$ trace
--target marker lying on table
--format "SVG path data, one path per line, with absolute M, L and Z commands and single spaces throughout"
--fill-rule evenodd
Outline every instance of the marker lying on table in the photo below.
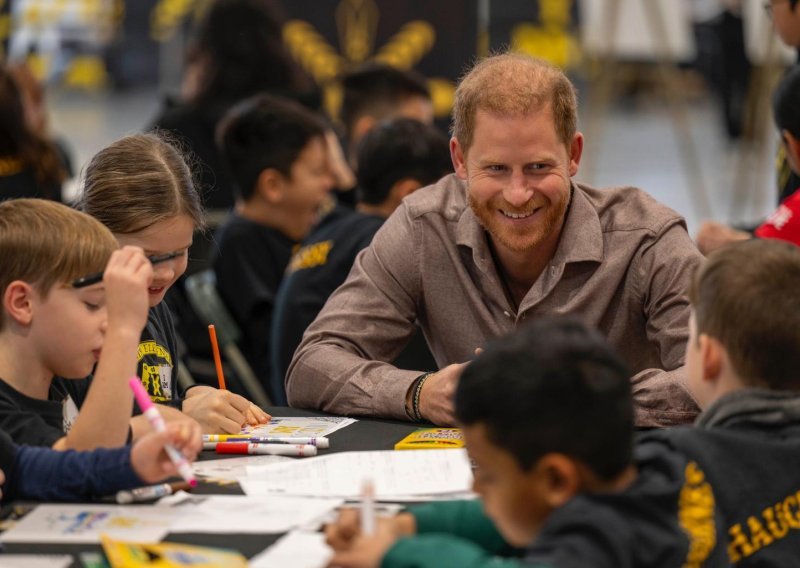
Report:
M 152 500 L 169 495 L 181 490 L 187 490 L 191 488 L 191 484 L 184 482 L 176 483 L 165 483 L 157 485 L 142 487 L 130 490 L 122 490 L 117 492 L 115 498 L 116 502 L 122 504 Z
M 313 456 L 317 455 L 317 447 L 312 445 L 304 444 L 297 445 L 279 444 L 255 444 L 239 442 L 218 442 L 215 448 L 216 452 L 220 454 L 240 454 L 263 455 L 278 455 L 298 457 Z
M 129 385 L 132 390 L 142 412 L 155 431 L 159 432 L 164 432 L 166 428 L 163 418 L 153 404 L 142 385 L 140 377 L 132 377 L 129 381 Z M 190 486 L 195 487 L 197 483 L 188 460 L 176 449 L 170 444 L 165 444 L 164 450 L 175 465 L 179 473 Z
M 103 278 L 103 272 L 93 274 L 78 278 L 72 282 L 72 288 L 83 288 L 101 282 Z M 181 250 L 161 255 L 156 255 L 147 257 L 148 259 L 153 265 L 168 261 L 183 255 L 185 251 Z
M 282 444 L 306 444 L 313 445 L 320 449 L 326 449 L 330 447 L 329 439 L 325 437 L 318 437 L 260 436 L 249 436 L 245 434 L 225 434 L 221 435 L 203 435 L 204 449 L 215 449 L 205 447 L 205 443 L 228 442 L 243 442 L 263 444 L 267 443 Z

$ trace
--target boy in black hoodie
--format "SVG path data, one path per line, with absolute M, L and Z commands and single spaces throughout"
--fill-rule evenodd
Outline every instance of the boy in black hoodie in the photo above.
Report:
M 455 394 L 455 412 L 476 468 L 474 486 L 481 500 L 444 502 L 416 507 L 391 519 L 380 521 L 374 536 L 359 535 L 357 512 L 344 511 L 337 522 L 326 529 L 328 543 L 337 551 L 330 565 L 345 567 L 478 567 L 507 568 L 521 566 L 559 567 L 727 566 L 726 554 L 715 538 L 719 525 L 712 491 L 699 467 L 660 443 L 642 444 L 634 452 L 631 386 L 627 370 L 598 333 L 570 320 L 542 320 L 491 345 L 464 370 Z
M 699 463 L 713 489 L 719 511 L 726 521 L 718 540 L 726 543 L 730 561 L 737 566 L 797 566 L 800 553 L 800 375 L 800 250 L 794 245 L 774 240 L 753 240 L 724 247 L 709 256 L 696 275 L 689 292 L 693 307 L 686 361 L 690 387 L 703 409 L 693 428 L 683 428 L 651 434 L 647 439 L 659 438 Z

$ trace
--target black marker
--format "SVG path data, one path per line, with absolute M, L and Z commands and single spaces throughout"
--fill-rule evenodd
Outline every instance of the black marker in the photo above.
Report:
M 100 272 L 94 274 L 82 277 L 75 280 L 71 283 L 73 288 L 80 288 L 87 287 L 102 281 L 104 272 Z M 184 254 L 183 250 L 160 255 L 156 255 L 147 257 L 148 259 L 153 265 L 171 260 Z

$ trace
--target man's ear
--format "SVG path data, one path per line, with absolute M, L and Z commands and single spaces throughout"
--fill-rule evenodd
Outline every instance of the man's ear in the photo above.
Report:
M 584 141 L 582 133 L 576 132 L 571 142 L 569 149 L 570 154 L 569 171 L 570 178 L 571 177 L 577 174 L 583 151 Z
M 273 168 L 266 168 L 260 173 L 257 179 L 256 192 L 266 201 L 271 204 L 276 204 L 282 202 L 284 195 L 285 177 L 277 170 Z
M 7 287 L 3 295 L 3 307 L 6 313 L 11 319 L 20 325 L 27 326 L 32 322 L 33 314 L 33 300 L 36 293 L 32 286 L 24 281 L 17 280 L 11 282 Z
M 712 382 L 716 381 L 722 371 L 723 362 L 726 352 L 724 347 L 717 339 L 706 334 L 701 334 L 698 338 L 702 363 L 703 380 Z
M 540 486 L 544 493 L 543 497 L 548 506 L 555 510 L 568 502 L 581 490 L 581 477 L 579 469 L 574 461 L 566 455 L 558 453 L 548 453 L 541 457 L 535 466 L 535 470 L 540 480 Z
M 461 179 L 467 180 L 466 153 L 456 137 L 452 137 L 450 140 L 450 150 L 451 158 L 456 175 Z

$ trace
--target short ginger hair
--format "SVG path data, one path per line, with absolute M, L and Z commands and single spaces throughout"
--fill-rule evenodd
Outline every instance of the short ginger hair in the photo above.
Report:
M 552 111 L 556 133 L 560 139 L 568 148 L 577 130 L 577 96 L 574 86 L 562 71 L 544 60 L 510 52 L 491 56 L 480 61 L 462 78 L 456 90 L 453 112 L 452 133 L 466 153 L 473 141 L 476 115 L 479 109 L 502 115 L 525 115 L 533 111 L 548 109 Z

